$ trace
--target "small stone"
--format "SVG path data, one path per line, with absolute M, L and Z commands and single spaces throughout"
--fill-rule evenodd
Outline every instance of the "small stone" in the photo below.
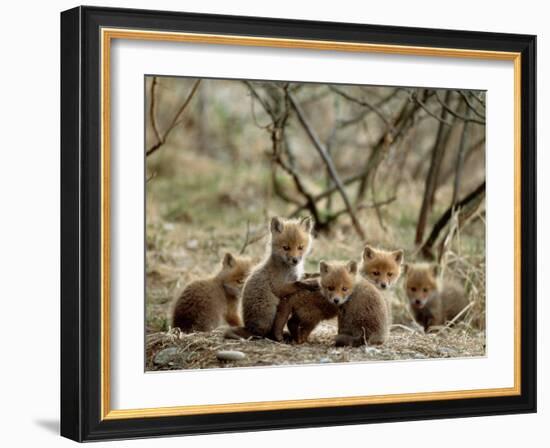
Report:
M 179 350 L 175 347 L 171 347 L 163 350 L 162 350 L 156 354 L 154 359 L 154 363 L 158 365 L 166 365 L 170 363 L 177 355 Z
M 373 355 L 381 353 L 381 350 L 375 347 L 371 347 L 367 346 L 365 348 L 365 353 L 367 354 L 371 354 Z
M 322 358 L 318 361 L 321 363 L 330 363 L 331 361 L 331 359 L 326 357 Z
M 225 351 L 220 351 L 216 353 L 216 356 L 218 360 L 223 361 L 237 361 L 245 359 L 246 357 L 245 353 L 238 351 L 232 351 L 229 350 Z
M 195 250 L 198 248 L 199 244 L 198 240 L 196 239 L 192 239 L 188 241 L 187 240 L 186 247 L 190 250 Z

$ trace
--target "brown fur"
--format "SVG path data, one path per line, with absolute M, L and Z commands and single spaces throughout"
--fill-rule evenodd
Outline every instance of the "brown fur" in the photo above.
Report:
M 439 278 L 439 266 L 427 264 L 415 264 L 405 266 L 406 278 L 405 287 L 411 310 L 417 322 L 427 331 L 432 327 L 442 325 L 451 320 L 469 304 L 462 287 L 454 281 L 450 280 L 441 281 Z
M 359 271 L 362 276 L 378 288 L 387 304 L 388 312 L 388 321 L 391 326 L 393 319 L 392 304 L 395 300 L 395 295 L 392 290 L 401 274 L 401 269 L 404 257 L 403 250 L 388 251 L 377 249 L 368 245 L 363 249 L 362 262 Z
M 377 345 L 384 343 L 387 339 L 389 327 L 387 306 L 378 289 L 357 274 L 357 264 L 354 260 L 345 264 L 320 262 L 321 276 L 321 291 L 328 302 L 338 306 L 338 334 L 335 341 L 337 346 L 349 345 L 359 346 L 365 343 Z
M 273 334 L 273 325 L 281 297 L 289 295 L 301 289 L 300 283 L 296 283 L 303 276 L 303 262 L 310 249 L 312 241 L 312 222 L 310 218 L 303 220 L 284 220 L 280 218 L 274 217 L 270 224 L 271 236 L 268 258 L 253 270 L 244 287 L 242 305 L 243 311 L 244 327 L 231 329 L 225 334 L 228 338 L 257 336 L 262 337 L 271 337 L 277 340 L 282 340 L 282 333 Z
M 180 328 L 183 332 L 210 331 L 224 324 L 235 325 L 240 325 L 241 321 L 238 310 L 239 300 L 244 282 L 249 274 L 252 266 L 251 261 L 246 258 L 238 258 L 227 253 L 223 260 L 221 270 L 213 277 L 192 282 L 185 288 L 175 303 L 172 314 L 172 326 Z
M 318 279 L 301 283 L 313 285 L 309 290 L 305 288 L 287 297 L 281 299 L 274 322 L 273 331 L 274 335 L 282 335 L 285 324 L 287 324 L 292 340 L 299 344 L 306 342 L 310 334 L 321 321 L 333 318 L 337 315 L 338 310 L 337 306 L 327 301 L 320 290 Z

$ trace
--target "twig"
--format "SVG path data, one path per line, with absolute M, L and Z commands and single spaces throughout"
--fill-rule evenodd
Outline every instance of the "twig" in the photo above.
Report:
M 462 98 L 468 107 L 470 111 L 471 111 L 481 119 L 485 121 L 487 119 L 484 115 L 477 111 L 477 110 L 470 101 L 466 94 L 465 95 L 463 91 L 458 91 L 459 94 Z M 468 117 L 468 121 L 470 119 L 469 115 Z
M 343 91 L 333 86 L 328 87 L 334 92 L 341 96 L 349 101 L 367 108 L 376 114 L 385 124 L 388 129 L 393 129 L 393 125 L 383 113 L 378 106 L 379 105 L 374 105 L 367 101 L 356 98 Z
M 455 117 L 465 122 L 469 122 L 484 126 L 486 124 L 485 120 L 478 120 L 474 118 L 469 118 L 465 116 L 458 113 L 449 107 L 445 102 L 440 99 L 437 91 L 434 91 L 435 95 L 435 97 L 442 108 Z
M 157 142 L 146 151 L 146 156 L 149 156 L 159 149 L 163 145 L 164 145 L 168 137 L 173 130 L 179 123 L 180 118 L 183 113 L 188 105 L 195 94 L 201 82 L 201 79 L 198 79 L 194 84 L 190 92 L 174 116 L 170 124 L 162 136 L 156 127 L 156 120 L 153 127 L 158 140 Z M 154 117 L 153 109 L 154 105 L 154 101 L 152 97 L 152 103 L 151 112 Z M 154 90 L 152 89 L 151 93 L 153 94 Z
M 239 252 L 240 255 L 244 254 L 248 246 L 249 246 L 263 239 L 267 234 L 266 232 L 262 232 L 256 235 L 257 236 L 252 236 L 252 234 L 249 220 L 247 220 L 245 239 L 241 248 Z
M 157 77 L 155 76 L 152 80 L 150 94 L 150 121 L 157 141 L 162 141 L 161 137 L 156 121 L 155 105 L 156 103 L 156 93 Z
M 450 121 L 448 121 L 443 117 L 445 116 L 439 116 L 432 112 L 424 102 L 420 100 L 416 94 L 412 94 L 411 97 L 429 116 L 435 119 L 441 123 L 447 126 L 452 126 L 454 122 Z
M 326 150 L 313 130 L 306 119 L 303 112 L 293 96 L 293 95 L 287 92 L 287 96 L 289 101 L 296 113 L 299 121 L 308 135 L 311 141 L 323 160 L 340 194 L 352 221 L 353 226 L 361 239 L 365 241 L 365 234 L 353 210 L 352 206 L 346 193 L 343 185 L 337 173 L 331 158 L 327 154 Z
M 448 328 L 452 326 L 462 315 L 464 315 L 467 310 L 471 308 L 474 304 L 474 302 L 472 301 L 461 310 L 452 320 L 447 323 L 445 327 Z
M 433 259 L 433 255 L 431 254 L 431 250 L 441 231 L 447 224 L 455 210 L 460 210 L 471 202 L 475 200 L 479 197 L 484 197 L 486 183 L 485 179 L 481 184 L 454 206 L 449 207 L 441 216 L 434 225 L 428 238 L 422 246 L 419 251 L 427 258 Z
M 239 252 L 239 254 L 243 255 L 249 243 L 250 233 L 250 220 L 247 220 L 246 225 L 246 230 L 245 239 L 243 244 Z
M 414 329 L 404 325 L 400 324 L 393 324 L 392 323 L 391 328 L 400 328 L 408 331 L 411 333 L 415 333 L 418 331 Z

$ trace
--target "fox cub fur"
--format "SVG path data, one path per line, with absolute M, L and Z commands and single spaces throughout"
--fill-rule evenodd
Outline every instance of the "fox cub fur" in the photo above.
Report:
M 241 321 L 238 310 L 240 295 L 245 281 L 250 272 L 253 263 L 247 258 L 235 257 L 229 253 L 224 256 L 220 271 L 213 277 L 192 282 L 185 288 L 175 303 L 172 314 L 172 326 L 180 328 L 183 332 L 210 331 L 224 324 L 239 325 Z
M 231 338 L 258 336 L 282 340 L 282 332 L 273 332 L 274 321 L 281 298 L 298 291 L 302 288 L 311 286 L 299 282 L 303 275 L 303 267 L 305 258 L 310 250 L 313 238 L 311 234 L 313 226 L 312 218 L 307 218 L 300 220 L 285 220 L 274 216 L 271 221 L 270 226 L 271 238 L 268 247 L 268 253 L 266 259 L 254 269 L 244 286 L 242 304 L 244 326 L 230 329 L 225 336 Z M 313 283 L 311 287 L 316 288 Z
M 395 300 L 395 296 L 392 290 L 401 274 L 402 266 L 404 258 L 404 250 L 387 251 L 379 249 L 366 245 L 363 251 L 362 258 L 362 262 L 359 270 L 361 275 L 368 280 L 379 289 L 386 302 L 388 310 L 388 321 L 391 326 L 393 322 L 392 304 Z
M 416 321 L 427 331 L 432 327 L 442 325 L 451 320 L 468 305 L 468 301 L 466 297 L 463 289 L 460 285 L 453 281 L 448 280 L 444 281 L 440 279 L 440 269 L 438 265 L 428 264 L 413 264 L 411 265 L 405 265 L 405 272 L 406 276 L 405 287 L 411 310 Z
M 274 334 L 282 334 L 285 324 L 287 324 L 292 341 L 301 344 L 307 342 L 308 338 L 311 333 L 321 321 L 337 317 L 338 307 L 326 299 L 320 289 L 319 279 L 310 279 L 302 283 L 310 283 L 317 288 L 304 289 L 281 299 L 277 312 L 273 328 Z M 351 284 L 347 286 L 350 290 L 353 285 Z
M 346 264 L 338 263 L 329 263 L 322 261 L 320 265 L 321 276 L 320 280 L 321 290 L 325 300 L 338 307 L 338 333 L 335 341 L 337 346 L 349 345 L 354 346 L 359 346 L 364 344 L 375 345 L 383 344 L 387 340 L 389 330 L 387 305 L 378 289 L 359 275 L 357 262 L 351 261 Z

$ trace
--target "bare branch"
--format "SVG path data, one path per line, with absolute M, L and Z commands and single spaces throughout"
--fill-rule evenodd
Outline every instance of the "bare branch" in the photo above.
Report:
M 294 109 L 300 122 L 317 151 L 320 155 L 328 170 L 341 196 L 354 227 L 360 238 L 363 240 L 365 239 L 365 233 L 354 212 L 343 185 L 337 173 L 332 160 L 321 142 L 309 124 L 301 108 L 294 98 L 293 95 L 287 92 L 287 96 L 290 103 Z
M 427 259 L 433 259 L 432 249 L 440 233 L 450 220 L 454 212 L 458 210 L 460 211 L 469 204 L 484 197 L 486 184 L 485 180 L 470 193 L 456 204 L 449 207 L 440 217 L 434 225 L 428 238 L 419 250 Z
M 486 118 L 484 115 L 479 112 L 478 111 L 470 101 L 467 95 L 463 92 L 459 90 L 458 92 L 468 107 L 471 112 L 472 112 L 485 122 Z M 470 116 L 467 116 L 468 120 L 470 120 Z
M 451 204 L 453 205 L 457 202 L 458 198 L 458 194 L 460 187 L 461 180 L 464 163 L 466 142 L 468 139 L 468 129 L 469 121 L 464 122 L 460 141 L 457 156 L 456 163 L 455 176 L 453 186 L 453 192 Z M 470 107 L 466 112 L 466 116 L 469 117 L 471 113 Z
M 378 106 L 379 105 L 374 105 L 367 101 L 358 99 L 339 89 L 334 86 L 328 87 L 334 92 L 341 96 L 349 101 L 367 108 L 373 112 L 385 123 L 386 127 L 393 130 L 393 125 L 384 114 Z
M 195 94 L 201 82 L 201 79 L 198 79 L 194 84 L 190 92 L 174 116 L 170 124 L 162 136 L 156 126 L 156 121 L 152 121 L 154 131 L 158 140 L 157 142 L 146 151 L 146 156 L 149 156 L 159 149 L 166 142 L 168 137 L 173 130 L 179 123 L 180 118 L 188 105 Z M 151 100 L 152 104 L 150 110 L 151 118 L 152 116 L 154 120 L 154 91 L 152 85 L 151 93 L 152 95 Z
M 484 126 L 486 124 L 485 120 L 478 120 L 474 118 L 469 118 L 456 112 L 447 105 L 446 102 L 442 101 L 439 96 L 437 91 L 434 91 L 435 97 L 443 109 L 456 118 L 457 118 L 465 122 L 469 122 Z
M 437 186 L 437 181 L 443 158 L 445 153 L 446 143 L 449 134 L 449 130 L 443 126 L 446 122 L 447 115 L 447 111 L 443 110 L 441 119 L 433 145 L 429 170 L 426 177 L 423 198 L 419 213 L 416 230 L 415 243 L 419 245 L 423 238 L 428 216 Z M 451 97 L 451 91 L 447 90 L 445 96 L 445 102 L 449 101 Z
M 162 140 L 156 121 L 155 105 L 156 103 L 156 93 L 157 77 L 153 77 L 151 84 L 150 93 L 150 120 L 157 142 Z

